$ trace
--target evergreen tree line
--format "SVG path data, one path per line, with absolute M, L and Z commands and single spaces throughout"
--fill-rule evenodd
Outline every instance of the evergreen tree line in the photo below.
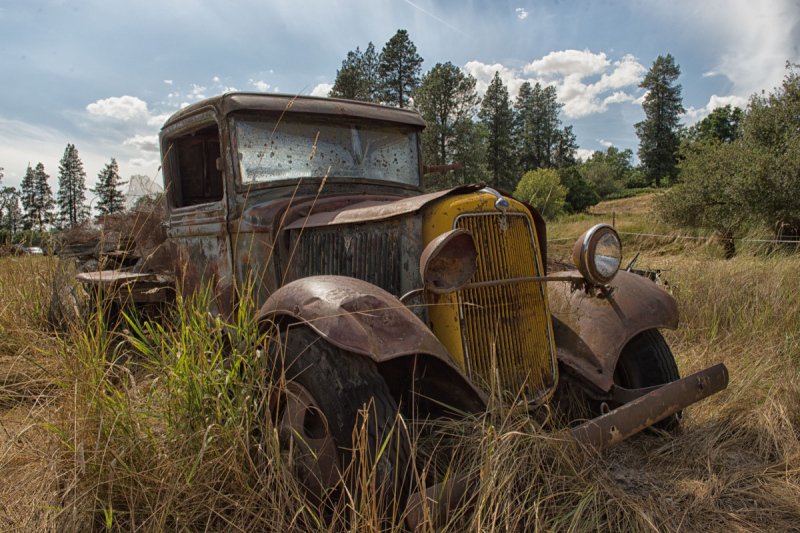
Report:
M 639 157 L 643 164 L 634 167 L 632 150 L 620 150 L 612 146 L 596 152 L 585 162 L 578 162 L 576 138 L 571 126 L 562 124 L 555 86 L 524 82 L 512 96 L 497 71 L 482 98 L 478 96 L 475 78 L 450 62 L 438 63 L 425 73 L 421 71 L 423 61 L 406 31 L 400 29 L 385 45 L 379 54 L 371 41 L 362 53 L 359 47 L 348 53 L 336 75 L 330 96 L 415 108 L 428 123 L 422 137 L 423 162 L 431 166 L 457 163 L 464 168 L 449 173 L 425 175 L 425 187 L 433 190 L 470 182 L 484 181 L 501 190 L 512 191 L 521 199 L 533 203 L 543 212 L 555 216 L 565 210 L 576 212 L 586 210 L 601 199 L 618 194 L 626 189 L 673 183 L 677 177 L 677 155 L 681 132 L 679 118 L 683 111 L 680 85 L 674 84 L 680 72 L 671 55 L 659 57 L 640 86 L 647 91 L 643 106 L 647 118 L 634 126 L 640 138 Z
M 58 229 L 68 229 L 86 223 L 90 216 L 90 208 L 86 201 L 86 174 L 77 149 L 73 144 L 67 144 L 59 166 L 57 193 L 54 195 L 50 183 L 50 177 L 41 161 L 33 167 L 29 164 L 19 188 L 2 186 L 3 171 L 0 167 L 0 228 L 6 239 L 23 230 L 31 230 L 41 233 L 51 228 Z M 124 210 L 124 194 L 121 189 L 125 182 L 121 179 L 117 162 L 113 157 L 99 173 L 96 187 L 89 190 L 96 195 L 94 206 L 98 218 Z

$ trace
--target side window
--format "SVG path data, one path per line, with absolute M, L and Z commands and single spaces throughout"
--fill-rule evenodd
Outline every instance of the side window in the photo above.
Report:
M 182 207 L 220 201 L 223 196 L 223 179 L 222 174 L 218 167 L 218 161 L 220 157 L 220 140 L 217 126 L 213 125 L 183 136 L 173 139 L 170 149 L 169 158 L 173 202 L 176 207 Z

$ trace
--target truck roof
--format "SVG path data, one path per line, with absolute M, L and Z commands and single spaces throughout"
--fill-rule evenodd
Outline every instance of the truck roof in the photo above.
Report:
M 213 97 L 191 104 L 172 115 L 165 123 L 163 129 L 184 118 L 213 108 L 220 114 L 224 116 L 237 111 L 250 111 L 261 112 L 315 114 L 345 118 L 359 118 L 424 127 L 426 123 L 416 111 L 363 102 L 333 98 L 279 94 L 232 92 Z

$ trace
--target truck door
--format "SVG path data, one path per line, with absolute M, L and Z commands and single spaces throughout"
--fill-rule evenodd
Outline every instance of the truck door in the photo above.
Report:
M 174 134 L 169 133 L 163 146 L 166 193 L 170 209 L 168 224 L 168 234 L 175 247 L 176 253 L 175 271 L 181 292 L 186 295 L 208 290 L 212 299 L 211 312 L 227 317 L 231 315 L 234 303 L 234 289 L 230 240 L 227 228 L 227 204 L 225 200 L 225 187 L 220 156 L 221 152 L 221 138 L 219 126 L 211 113 L 190 118 L 190 126 L 177 129 Z

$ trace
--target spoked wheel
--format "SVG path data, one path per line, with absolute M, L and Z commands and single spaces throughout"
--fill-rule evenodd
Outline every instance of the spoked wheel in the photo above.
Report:
M 279 361 L 285 386 L 273 415 L 278 430 L 282 455 L 288 459 L 297 478 L 317 504 L 344 487 L 355 497 L 367 493 L 377 498 L 384 508 L 393 503 L 401 506 L 407 493 L 408 480 L 403 479 L 408 465 L 409 445 L 396 424 L 398 407 L 374 362 L 367 357 L 342 350 L 320 338 L 317 333 L 307 327 L 297 326 L 284 331 Z
M 287 384 L 285 394 L 279 407 L 277 426 L 282 455 L 301 483 L 314 499 L 319 499 L 329 487 L 334 487 L 338 482 L 341 469 L 341 462 L 335 439 L 331 434 L 328 421 L 310 391 L 298 383 L 292 382 Z

